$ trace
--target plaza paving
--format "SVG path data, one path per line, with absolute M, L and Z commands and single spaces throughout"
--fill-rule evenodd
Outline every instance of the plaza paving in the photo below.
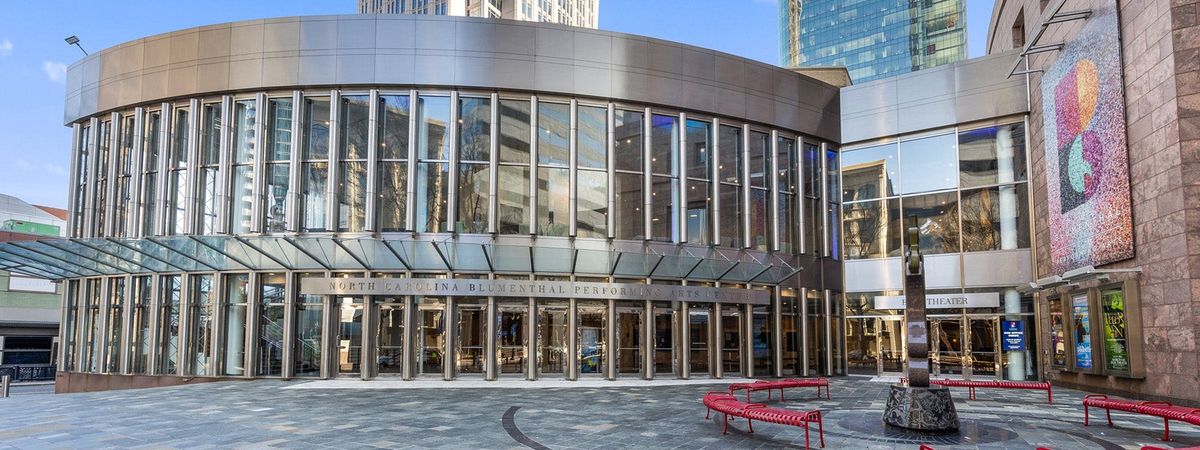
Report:
M 604 381 L 548 384 L 514 380 L 494 384 L 432 381 L 347 382 L 343 381 L 290 382 L 262 381 L 200 384 L 180 387 L 61 395 L 22 395 L 0 400 L 0 449 L 81 448 L 506 448 L 804 448 L 804 434 L 801 428 L 764 424 L 747 434 L 744 421 L 734 422 L 729 435 L 722 435 L 719 421 L 703 419 L 706 411 L 698 399 L 707 391 L 724 389 L 726 384 L 665 384 L 604 387 Z M 1054 405 L 1046 405 L 1043 391 L 980 390 L 978 401 L 966 401 L 966 389 L 953 389 L 963 426 L 960 435 L 916 436 L 885 429 L 879 422 L 888 384 L 857 377 L 832 379 L 832 400 L 816 399 L 814 389 L 788 391 L 788 401 L 774 404 L 798 410 L 821 409 L 825 416 L 826 448 L 916 448 L 922 441 L 938 448 L 996 448 L 1113 449 L 1160 445 L 1161 420 L 1114 412 L 1115 428 L 1104 427 L 1103 416 L 1090 427 L 1082 427 L 1081 392 L 1056 388 Z M 1171 448 L 1200 444 L 1200 427 L 1173 422 Z M 765 400 L 765 392 L 754 398 Z

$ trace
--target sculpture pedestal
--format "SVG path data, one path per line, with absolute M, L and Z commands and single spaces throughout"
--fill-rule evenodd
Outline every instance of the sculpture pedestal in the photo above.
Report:
M 928 388 L 892 385 L 883 418 L 884 422 L 889 425 L 920 431 L 951 431 L 959 429 L 959 421 L 957 416 L 956 409 L 948 388 L 941 386 L 932 386 Z

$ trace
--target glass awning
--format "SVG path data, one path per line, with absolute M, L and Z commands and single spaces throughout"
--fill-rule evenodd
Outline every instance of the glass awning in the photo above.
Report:
M 341 238 L 326 236 L 160 236 L 137 239 L 109 238 L 83 239 L 53 239 L 0 243 L 0 269 L 53 280 L 72 278 L 134 274 L 229 271 L 325 270 L 336 271 L 450 271 L 552 274 L 599 277 L 654 278 L 747 283 L 778 284 L 801 271 L 786 260 L 771 254 L 750 255 L 728 251 L 722 252 L 693 248 L 680 248 L 676 254 L 661 254 L 649 249 L 642 251 L 588 249 L 563 246 L 538 245 L 532 239 L 527 246 L 489 241 L 475 242 L 454 239 L 436 240 L 405 238 Z

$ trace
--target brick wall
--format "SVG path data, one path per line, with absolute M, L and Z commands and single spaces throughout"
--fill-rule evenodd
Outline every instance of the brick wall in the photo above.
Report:
M 1200 0 L 1119 0 L 1128 143 L 1136 258 L 1108 265 L 1104 268 L 1140 267 L 1143 271 L 1138 280 L 1141 296 L 1146 379 L 1136 380 L 1049 371 L 1047 377 L 1071 384 L 1149 398 L 1172 399 L 1187 403 L 1200 403 L 1200 370 L 1197 340 L 1200 336 L 1200 24 Z M 1040 73 L 1030 75 L 1030 149 L 1032 198 L 1034 202 L 1036 277 L 1050 276 L 1049 244 Z M 989 29 L 989 54 L 1012 48 L 1011 28 L 1020 11 L 1024 11 L 1026 35 L 1031 39 L 1041 21 L 1040 0 L 998 0 Z M 1052 25 L 1037 44 L 1063 43 L 1077 34 L 1084 22 L 1076 21 Z M 1031 56 L 1030 69 L 1047 69 L 1059 55 L 1056 51 Z M 1104 0 L 1069 0 L 1062 11 L 1088 9 L 1106 4 Z

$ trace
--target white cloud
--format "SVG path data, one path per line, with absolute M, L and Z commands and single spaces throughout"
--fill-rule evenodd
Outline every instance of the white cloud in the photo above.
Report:
M 61 176 L 65 176 L 67 174 L 67 170 L 63 166 L 56 164 L 49 163 L 45 163 L 44 168 L 47 172 L 53 175 Z
M 6 39 L 0 39 L 0 56 L 6 56 L 11 54 L 13 50 L 14 46 L 10 40 Z
M 43 69 L 50 81 L 57 83 L 65 83 L 67 65 L 63 63 L 48 61 L 43 61 Z

